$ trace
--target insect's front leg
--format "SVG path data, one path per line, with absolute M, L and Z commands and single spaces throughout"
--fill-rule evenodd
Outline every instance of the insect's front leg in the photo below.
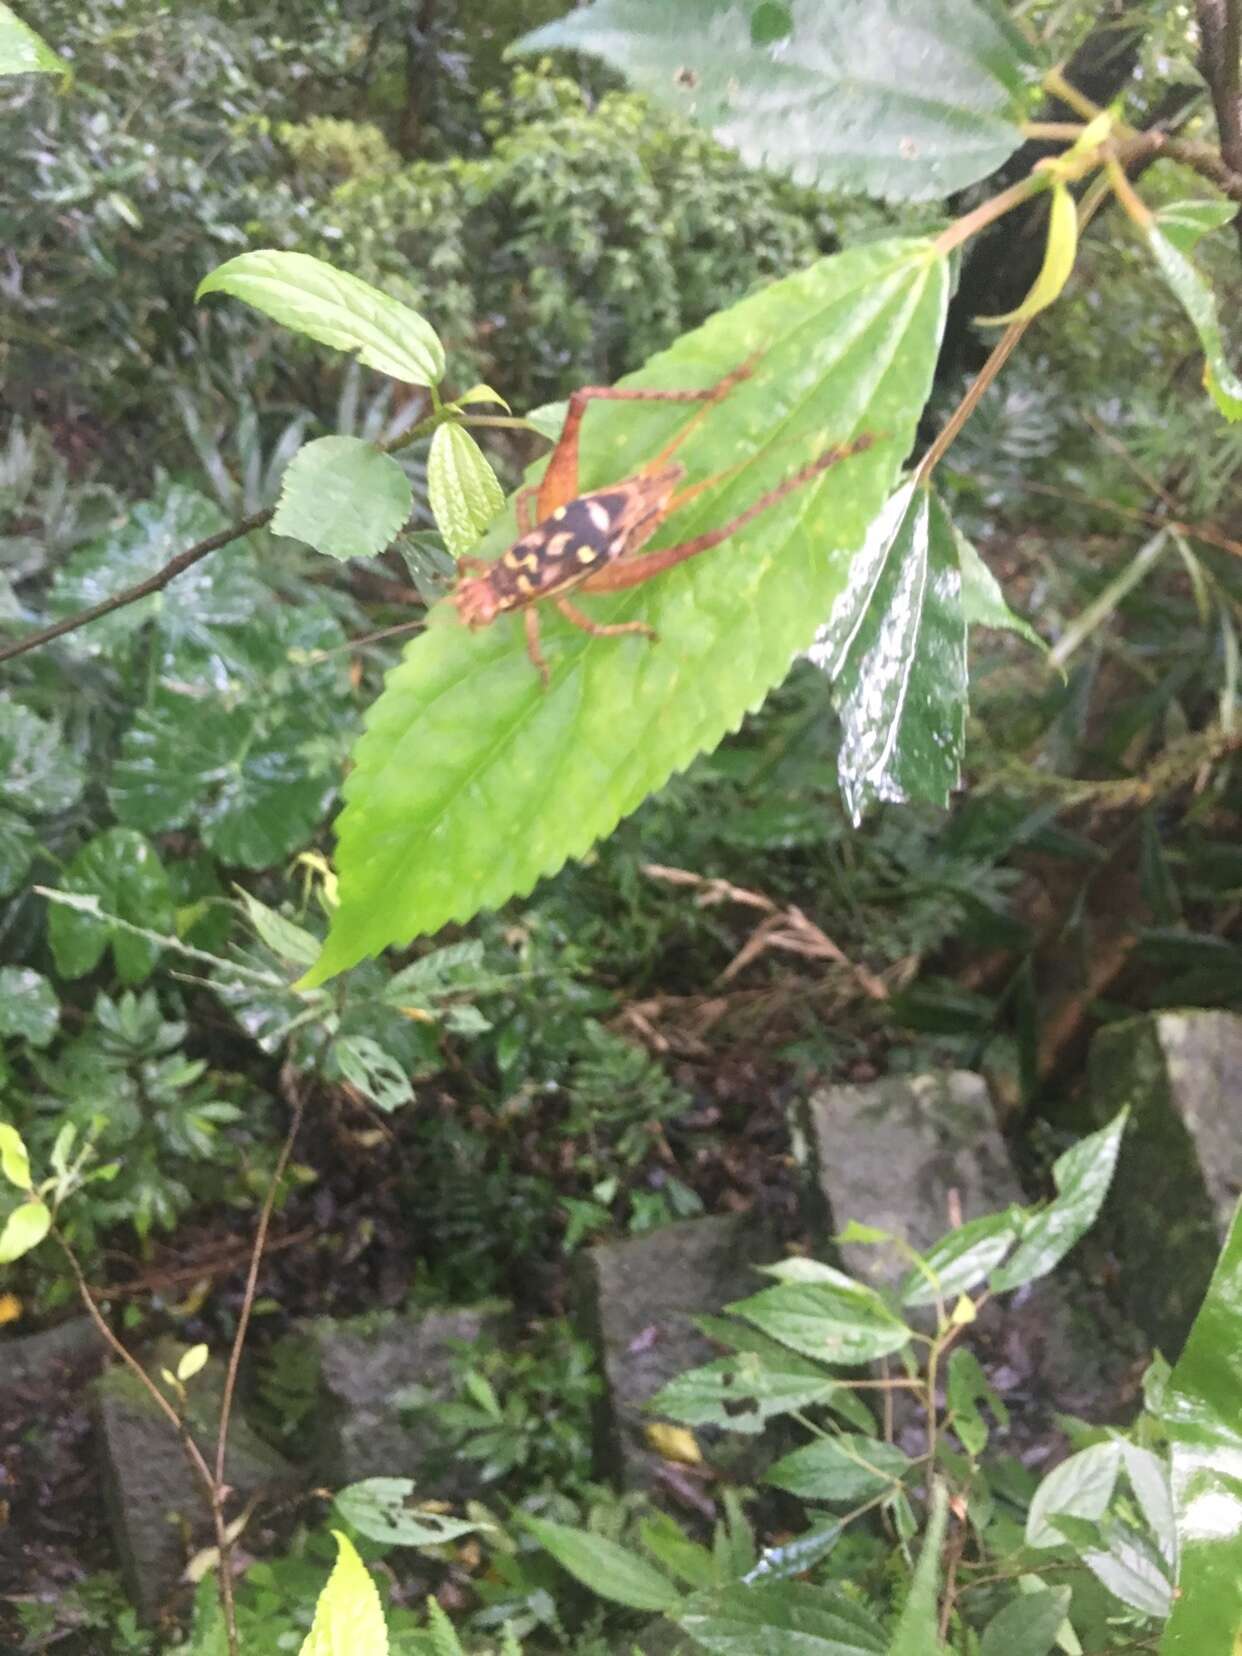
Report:
M 657 641 L 658 635 L 655 629 L 645 622 L 635 621 L 619 623 L 598 623 L 573 604 L 567 597 L 560 595 L 552 600 L 559 612 L 574 626 L 592 636 L 607 637 L 641 633 L 653 642 Z

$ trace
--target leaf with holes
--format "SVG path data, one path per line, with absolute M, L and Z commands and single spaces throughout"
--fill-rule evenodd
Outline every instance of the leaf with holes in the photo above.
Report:
M 273 532 L 302 540 L 322 553 L 340 560 L 376 555 L 389 545 L 413 510 L 410 481 L 395 460 L 364 440 L 346 436 L 329 436 L 305 444 L 284 472 L 281 496 L 271 525 Z
M 751 163 L 789 172 L 799 182 L 908 202 L 941 198 L 991 173 L 1019 147 L 1025 88 L 1038 76 L 1028 43 L 999 7 L 968 0 L 841 0 L 770 0 L 762 6 L 740 0 L 597 0 L 523 37 L 512 50 L 528 53 L 564 47 L 603 57 L 642 90 L 707 128 Z
M 852 563 L 913 439 L 937 352 L 947 298 L 947 266 L 924 240 L 901 240 L 860 246 L 767 287 L 684 338 L 625 383 L 656 388 L 708 387 L 757 352 L 754 370 L 696 427 L 678 454 L 693 479 L 729 473 L 675 516 L 654 544 L 672 544 L 726 522 L 815 456 L 866 431 L 875 441 L 761 514 L 720 548 L 626 592 L 583 600 L 600 621 L 638 620 L 654 627 L 660 639 L 591 637 L 552 614 L 542 622 L 551 683 L 545 691 L 525 651 L 520 619 L 505 617 L 477 633 L 466 632 L 450 604 L 438 605 L 370 713 L 345 790 L 348 804 L 338 824 L 341 902 L 324 953 L 304 984 L 317 983 L 388 945 L 497 906 L 585 850 L 700 752 L 711 749 L 779 682 L 847 587 Z M 678 404 L 613 402 L 593 407 L 585 424 L 580 485 L 586 490 L 629 477 L 692 417 Z M 494 558 L 516 538 L 511 508 L 477 550 Z
M 941 501 L 927 489 L 910 482 L 897 492 L 871 526 L 864 548 L 851 567 L 849 584 L 815 641 L 810 657 L 829 675 L 843 728 L 838 758 L 838 782 L 849 813 L 856 825 L 874 802 L 917 799 L 944 806 L 959 781 L 964 748 L 967 679 L 966 622 L 961 599 L 962 576 L 951 521 Z
M 237 297 L 279 323 L 331 347 L 356 354 L 359 362 L 404 383 L 422 386 L 437 385 L 445 369 L 444 349 L 435 331 L 421 315 L 362 280 L 310 255 L 260 248 L 240 255 L 215 268 L 199 285 L 195 300 L 215 291 Z

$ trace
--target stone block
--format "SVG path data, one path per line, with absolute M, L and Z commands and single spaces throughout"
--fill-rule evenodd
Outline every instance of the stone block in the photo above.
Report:
M 178 1586 L 188 1559 L 197 1548 L 214 1543 L 214 1534 L 202 1484 L 189 1463 L 176 1431 L 132 1372 L 117 1365 L 95 1381 L 94 1398 L 106 1503 L 127 1590 L 142 1618 L 154 1619 Z M 295 1469 L 256 1435 L 235 1405 L 230 1426 L 225 1475 L 233 1490 L 227 1511 L 236 1517 L 252 1494 L 269 1493 L 276 1496 L 296 1488 L 300 1481 Z M 190 1433 L 212 1467 L 225 1364 L 213 1358 L 188 1385 Z M 167 1342 L 140 1357 L 148 1373 L 156 1377 L 161 1366 L 174 1367 L 182 1349 Z
M 425 1397 L 447 1399 L 453 1395 L 454 1356 L 457 1345 L 502 1338 L 509 1325 L 510 1307 L 498 1301 L 474 1307 L 316 1322 L 308 1330 L 318 1349 L 321 1395 L 318 1461 L 322 1475 L 334 1488 L 375 1475 L 413 1478 L 421 1496 L 457 1500 L 476 1492 L 471 1463 L 458 1461 L 450 1469 L 442 1466 L 433 1419 L 423 1424 L 399 1407 L 400 1394 L 417 1386 Z M 428 1466 L 434 1468 L 435 1488 L 428 1486 Z
M 643 1431 L 656 1417 L 643 1406 L 668 1380 L 721 1354 L 695 1327 L 694 1317 L 720 1313 L 727 1304 L 750 1295 L 766 1285 L 753 1268 L 779 1259 L 784 1251 L 774 1235 L 743 1214 L 688 1220 L 592 1248 L 583 1256 L 579 1286 L 579 1323 L 598 1353 L 606 1390 L 597 1414 L 597 1458 L 602 1472 L 629 1488 L 650 1487 L 656 1482 L 661 1458 L 647 1446 Z M 710 1442 L 714 1434 L 700 1428 L 699 1436 Z
M 1118 1260 L 1121 1296 L 1127 1313 L 1170 1361 L 1176 1357 L 1202 1300 L 1242 1187 L 1242 1018 L 1217 1010 L 1184 1010 L 1152 1014 L 1106 1027 L 1093 1040 L 1088 1070 L 1092 1114 L 1101 1124 L 1127 1103 L 1132 1113 L 1103 1220 Z

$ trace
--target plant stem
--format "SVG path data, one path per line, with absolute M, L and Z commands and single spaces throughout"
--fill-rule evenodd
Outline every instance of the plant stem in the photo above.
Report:
M 933 243 L 933 250 L 940 255 L 946 254 L 1002 216 L 1049 187 L 1051 180 L 1046 174 L 1031 174 L 987 201 L 949 226 Z

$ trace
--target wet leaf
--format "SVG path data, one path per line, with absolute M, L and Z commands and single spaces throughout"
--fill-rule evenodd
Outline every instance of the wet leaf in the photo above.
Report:
M 0 816 L 0 892 L 12 889 L 22 879 L 38 841 L 17 813 L 33 817 L 58 813 L 69 808 L 79 797 L 85 784 L 84 767 L 56 724 L 18 702 L 0 698 L 0 795 L 7 808 Z
M 273 719 L 261 706 L 230 706 L 163 689 L 126 730 L 111 776 L 108 799 L 122 822 L 153 832 L 196 825 L 205 845 L 227 864 L 266 869 L 310 841 L 334 792 L 334 780 L 308 761 L 317 734 L 309 716 L 280 707 Z
M 266 249 L 244 253 L 215 268 L 199 285 L 195 301 L 214 291 L 236 296 L 279 323 L 333 348 L 356 354 L 359 362 L 404 383 L 423 386 L 436 385 L 444 373 L 444 349 L 435 331 L 421 315 L 354 276 L 307 254 Z
M 0 1037 L 18 1037 L 37 1047 L 45 1047 L 51 1040 L 58 1029 L 60 1010 L 56 993 L 46 977 L 31 968 L 15 967 L 0 967 Z
M 144 835 L 124 826 L 103 831 L 82 846 L 60 878 L 64 890 L 97 898 L 101 909 L 131 923 L 161 933 L 170 933 L 173 923 L 173 906 L 167 873 L 157 852 Z M 48 933 L 58 973 L 67 978 L 77 978 L 93 970 L 109 946 L 122 983 L 138 984 L 148 977 L 160 955 L 159 945 L 120 929 L 77 908 L 58 903 L 49 908 Z
M 1005 1256 L 1021 1234 L 1022 1211 L 1007 1211 L 968 1221 L 935 1243 L 923 1257 L 923 1269 L 912 1269 L 900 1285 L 899 1296 L 903 1305 L 916 1306 L 946 1301 L 981 1284 Z
M 827 470 L 730 538 L 725 555 L 696 558 L 630 591 L 583 601 L 600 620 L 644 620 L 661 638 L 591 638 L 553 614 L 541 623 L 552 682 L 545 692 L 525 652 L 520 620 L 506 616 L 476 634 L 465 631 L 450 604 L 438 605 L 372 709 L 346 786 L 347 806 L 338 824 L 341 907 L 307 987 L 386 947 L 500 904 L 583 851 L 698 753 L 715 746 L 785 673 L 845 584 L 850 564 L 910 442 L 928 387 L 944 314 L 947 269 L 921 241 L 869 243 L 772 284 L 677 343 L 627 384 L 672 387 L 712 384 L 761 347 L 755 370 L 697 427 L 678 455 L 697 478 L 740 464 L 719 487 L 693 500 L 659 537 L 668 544 L 726 522 L 813 457 L 863 431 L 876 434 L 870 449 Z M 593 408 L 585 428 L 581 483 L 588 488 L 630 475 L 688 420 L 684 406 L 613 403 Z M 478 550 L 494 556 L 512 542 L 516 530 L 509 510 Z
M 1238 1408 L 1242 1390 L 1242 1207 L 1238 1207 L 1205 1298 L 1165 1390 L 1161 1415 L 1171 1443 L 1173 1501 L 1180 1544 L 1177 1596 L 1160 1648 L 1161 1656 L 1203 1656 L 1211 1650 L 1233 1655 L 1242 1645 L 1242 1417 Z
M 756 1584 L 732 1584 L 720 1592 L 696 1594 L 671 1619 L 694 1639 L 696 1646 L 714 1656 L 753 1656 L 761 1650 L 765 1656 L 880 1656 L 888 1649 L 883 1632 L 871 1613 L 839 1590 L 796 1582 L 776 1581 Z
M 341 560 L 376 555 L 388 546 L 411 514 L 413 502 L 410 481 L 396 461 L 370 443 L 354 437 L 328 436 L 304 445 L 284 472 L 280 499 L 271 525 L 273 532 L 299 539 L 325 554 Z
M 809 653 L 830 678 L 842 726 L 837 775 L 844 802 L 856 825 L 875 802 L 921 800 L 944 807 L 959 781 L 964 750 L 967 682 L 966 621 L 961 600 L 961 573 L 951 521 L 941 502 L 926 489 L 909 482 L 893 496 L 868 532 L 866 544 L 851 568 L 849 583 Z
M 1027 1216 L 1019 1244 L 1008 1262 L 992 1273 L 988 1282 L 993 1292 L 1007 1292 L 1047 1274 L 1063 1258 L 1092 1225 L 1098 1215 L 1112 1179 L 1129 1110 L 1123 1109 L 1107 1126 L 1086 1137 L 1056 1160 L 1052 1169 L 1057 1196 L 1048 1206 Z
M 613 0 L 598 0 L 526 35 L 511 50 L 525 53 L 567 48 L 600 56 L 661 102 L 707 128 L 751 163 L 789 172 L 800 183 L 912 202 L 943 197 L 993 172 L 1019 145 L 1023 87 L 1034 69 L 1029 45 L 998 9 L 965 0 L 925 0 L 915 9 L 896 0 L 803 0 L 757 9 L 746 0 Z

